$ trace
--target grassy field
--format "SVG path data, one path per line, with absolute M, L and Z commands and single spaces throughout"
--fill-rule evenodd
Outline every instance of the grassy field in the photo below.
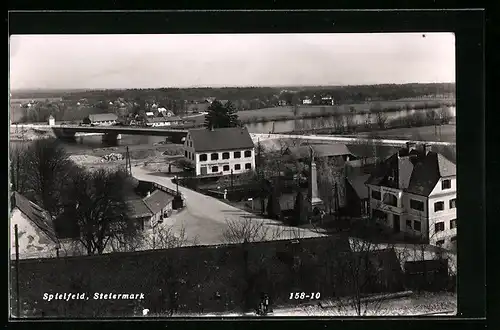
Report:
M 321 114 L 323 112 L 327 114 L 342 114 L 350 112 L 350 107 L 354 107 L 357 112 L 364 112 L 369 111 L 370 107 L 375 103 L 354 103 L 354 104 L 327 106 L 299 106 L 299 115 L 312 114 Z M 264 109 L 240 111 L 237 113 L 240 120 L 247 120 L 255 118 L 264 118 L 269 119 L 287 117 L 291 119 L 295 117 L 292 106 L 280 106 L 282 107 L 262 108 Z M 440 102 L 454 102 L 454 100 L 428 100 L 424 99 L 420 100 L 412 100 L 409 99 L 405 100 L 399 100 L 378 102 L 382 108 L 389 107 L 402 107 L 411 104 L 412 106 L 419 105 L 426 103 L 434 104 Z
M 451 125 L 431 126 L 413 127 L 405 128 L 401 128 L 389 129 L 375 132 L 378 137 L 390 139 L 411 139 L 418 140 L 435 141 L 452 142 L 456 142 L 456 125 L 449 124 Z M 368 136 L 373 133 L 362 132 L 356 135 L 358 136 Z

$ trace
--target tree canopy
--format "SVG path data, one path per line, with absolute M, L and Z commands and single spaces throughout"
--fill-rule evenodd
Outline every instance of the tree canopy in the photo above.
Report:
M 205 127 L 214 129 L 219 128 L 236 127 L 240 125 L 237 114 L 236 115 L 236 110 L 232 102 L 228 101 L 224 104 L 217 100 L 214 100 L 208 108 L 208 112 L 205 117 Z

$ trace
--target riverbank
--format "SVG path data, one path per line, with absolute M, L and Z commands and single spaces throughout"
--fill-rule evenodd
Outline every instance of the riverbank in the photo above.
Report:
M 263 123 L 271 121 L 283 121 L 293 119 L 301 119 L 324 118 L 346 115 L 365 115 L 377 111 L 388 113 L 402 111 L 438 109 L 445 107 L 455 107 L 455 100 L 451 100 L 441 100 L 437 101 L 421 100 L 397 100 L 391 101 L 359 103 L 329 106 L 325 105 L 319 105 L 309 106 L 299 105 L 296 109 L 292 106 L 283 106 L 254 110 L 238 111 L 237 114 L 241 122 L 245 124 L 252 123 Z
M 168 171 L 168 165 L 183 156 L 183 149 L 182 145 L 166 144 L 151 147 L 147 145 L 137 146 L 129 146 L 129 155 L 131 160 L 131 164 L 145 166 L 148 170 L 155 171 Z M 126 160 L 127 146 L 117 146 L 115 147 L 108 147 L 77 151 L 70 154 L 70 159 L 77 164 L 90 169 L 111 168 L 124 168 L 126 164 Z M 122 159 L 112 160 L 106 160 L 105 158 L 110 155 L 118 155 Z M 171 166 L 172 171 L 177 171 L 176 166 Z

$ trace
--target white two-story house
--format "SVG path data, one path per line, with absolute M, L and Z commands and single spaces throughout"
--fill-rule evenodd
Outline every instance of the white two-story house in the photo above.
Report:
M 422 236 L 429 244 L 452 248 L 456 240 L 457 215 L 456 210 L 456 165 L 441 155 L 432 151 L 428 145 L 418 147 L 408 142 L 407 146 L 388 158 L 374 171 L 366 182 L 369 194 L 369 205 L 371 218 L 392 229 L 395 234 L 401 235 Z
M 246 128 L 233 127 L 235 128 L 201 129 L 195 129 L 189 130 L 184 143 L 185 153 L 185 157 L 194 164 L 195 172 L 197 176 L 210 175 L 219 175 L 238 174 L 255 169 L 255 157 L 254 144 L 249 133 Z

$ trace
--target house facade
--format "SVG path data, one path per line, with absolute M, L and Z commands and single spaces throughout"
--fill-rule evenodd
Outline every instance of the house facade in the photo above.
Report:
M 457 214 L 456 209 L 456 165 L 439 154 L 431 151 L 428 145 L 419 148 L 408 143 L 407 147 L 385 160 L 374 172 L 366 182 L 368 188 L 370 213 L 371 217 L 381 224 L 391 229 L 397 235 L 420 236 L 430 244 L 449 248 L 453 247 L 456 241 Z
M 146 126 L 153 127 L 159 127 L 172 126 L 179 125 L 182 121 L 180 117 L 174 116 L 172 117 L 159 117 L 147 118 L 146 122 Z
M 91 125 L 104 126 L 108 126 L 115 125 L 117 122 L 118 118 L 116 114 L 112 113 L 104 113 L 102 114 L 93 114 L 89 115 L 82 120 L 83 125 L 84 124 Z
M 150 222 L 150 226 L 154 227 L 158 224 L 163 222 L 164 219 L 170 217 L 173 209 L 172 204 L 174 196 L 165 192 L 161 190 L 155 190 L 143 199 L 144 203 L 151 212 Z
M 185 158 L 193 163 L 195 170 L 196 176 L 213 175 L 218 176 L 232 174 L 238 174 L 255 169 L 255 154 L 254 145 L 249 133 L 246 128 L 233 127 L 235 128 L 222 128 L 210 130 L 206 129 L 197 129 L 189 130 L 184 144 L 185 152 Z
M 16 256 L 16 245 L 15 228 L 17 225 L 18 231 L 18 250 L 20 259 L 55 257 L 60 247 L 58 238 L 55 231 L 50 215 L 42 208 L 17 192 L 13 192 L 10 199 L 11 205 L 10 222 L 10 256 L 13 260 Z

